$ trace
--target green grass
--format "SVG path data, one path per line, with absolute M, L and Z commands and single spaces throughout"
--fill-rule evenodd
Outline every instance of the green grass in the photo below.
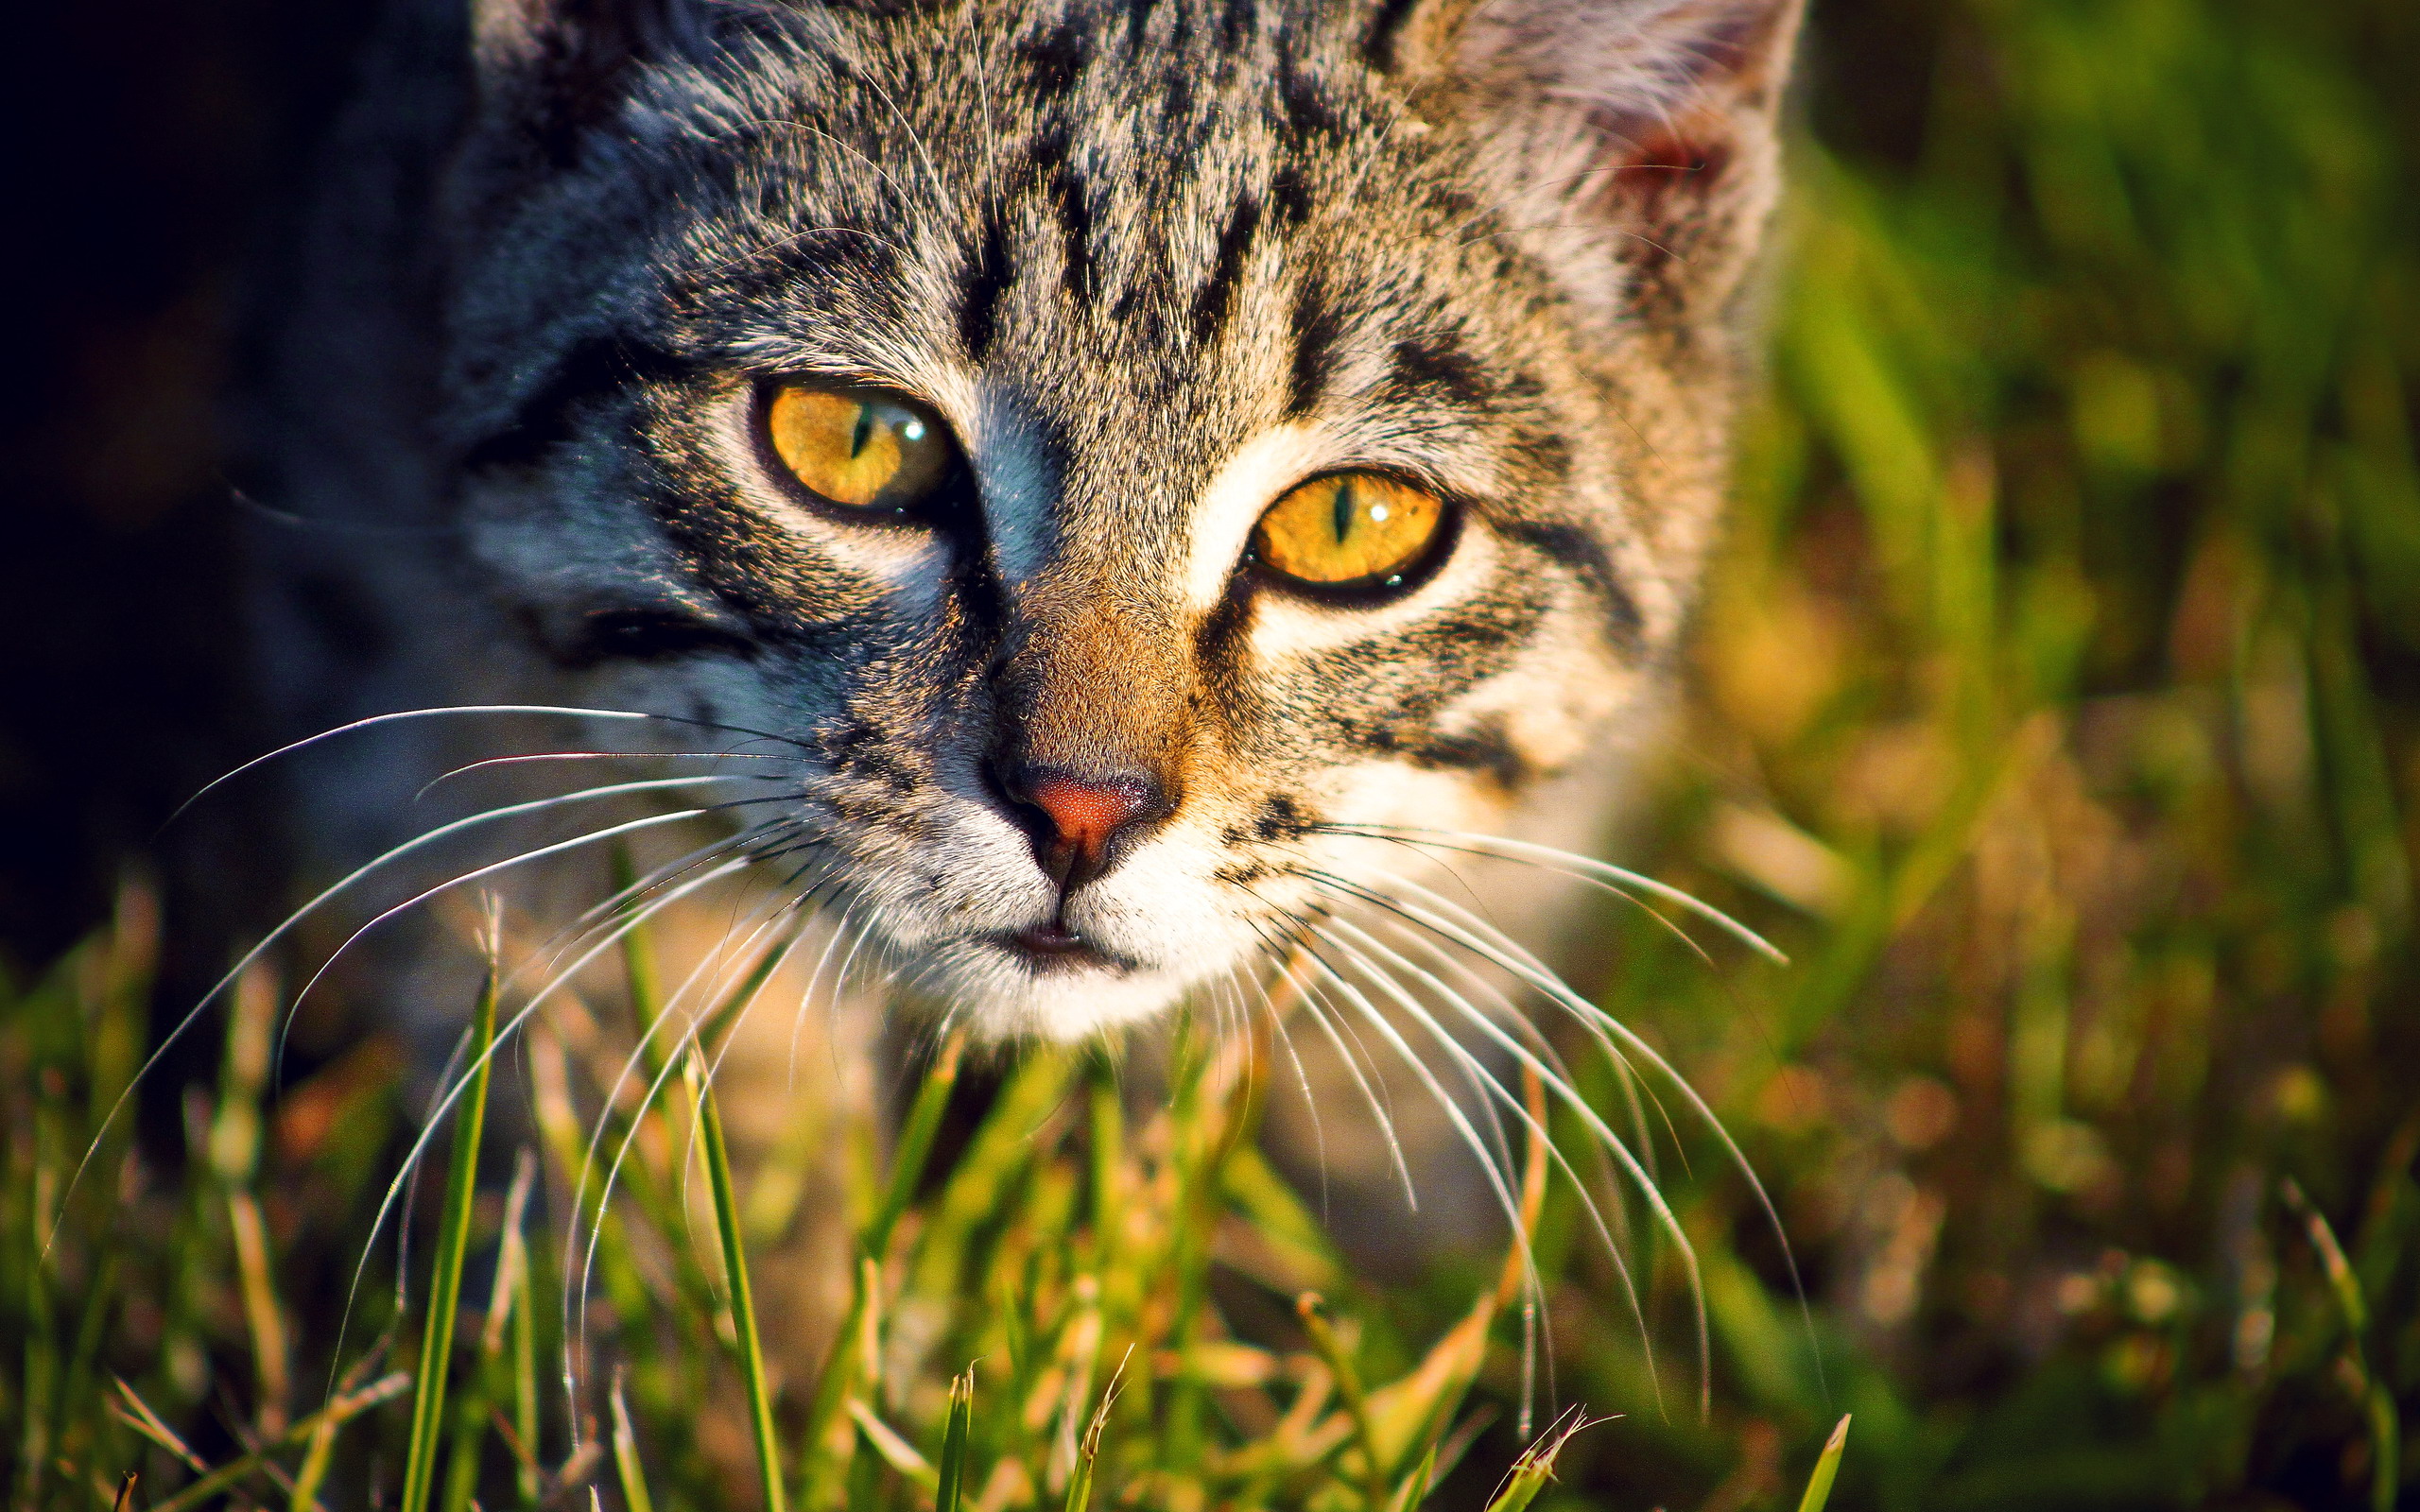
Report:
M 38 1094 L 5 1105 L 35 1140 L 12 1143 L 10 1269 L 34 1307 L 12 1310 L 31 1363 L 7 1407 L 22 1422 L 19 1501 L 28 1506 L 112 1502 L 125 1472 L 138 1475 L 132 1505 L 196 1506 L 219 1494 L 302 1506 L 377 1501 L 382 1463 L 400 1463 L 405 1505 L 551 1504 L 610 1480 L 625 1506 L 796 1503 L 812 1508 L 1127 1504 L 1406 1509 L 1468 1440 L 1453 1436 L 1500 1295 L 1486 1287 L 1464 1325 L 1424 1350 L 1320 1299 L 1364 1295 L 1253 1146 L 1267 1047 L 1179 1030 L 1167 1104 L 1131 1127 L 1111 1064 L 1098 1053 L 1042 1050 L 1018 1058 L 950 1171 L 925 1170 L 960 1064 L 961 1041 L 946 1044 L 910 1108 L 887 1171 L 867 1170 L 856 1230 L 858 1289 L 821 1375 L 788 1397 L 769 1383 L 749 1296 L 737 1181 L 701 1067 L 717 1045 L 691 1040 L 657 1062 L 687 1094 L 606 1113 L 605 1146 L 635 1134 L 627 1195 L 577 1209 L 600 1224 L 601 1299 L 573 1357 L 602 1382 L 610 1444 L 594 1442 L 595 1400 L 566 1401 L 539 1371 L 562 1349 L 563 1276 L 541 1276 L 524 1229 L 532 1173 L 567 1211 L 581 1180 L 577 1140 L 541 1139 L 498 1211 L 476 1194 L 497 996 L 482 993 L 460 1075 L 426 1275 L 354 1295 L 350 1349 L 330 1358 L 313 1349 L 336 1309 L 276 1310 L 268 1327 L 229 1300 L 265 1288 L 220 1212 L 262 1206 L 262 1139 L 294 1158 L 283 1183 L 321 1162 L 309 1134 L 392 1151 L 408 1131 L 389 1088 L 340 1090 L 360 1074 L 342 1061 L 268 1102 L 263 1074 L 277 995 L 255 984 L 228 1021 L 227 1070 L 216 1097 L 193 1102 L 219 1185 L 161 1182 L 121 1142 L 77 1193 L 46 1255 L 40 1224 L 112 1099 L 140 1011 L 145 902 L 130 893 L 128 919 L 0 1012 L 0 1044 Z M 294 1207 L 269 1194 L 266 1264 L 356 1261 L 388 1163 L 371 1160 Z M 1306 1322 L 1291 1352 L 1233 1337 L 1206 1298 L 1210 1268 L 1238 1247 Z M 700 1428 L 734 1384 L 753 1452 L 755 1482 L 700 1448 Z M 591 1057 L 601 1073 L 654 1022 L 651 958 L 631 951 L 629 1034 Z M 283 1400 L 298 1366 L 338 1373 L 327 1404 L 289 1423 Z M 699 1233 L 675 1194 L 687 1159 L 702 1164 L 716 1224 Z M 494 1257 L 483 1314 L 461 1303 L 474 1258 Z M 903 1355 L 895 1325 L 920 1316 L 922 1346 Z M 299 1342 L 302 1363 L 263 1353 L 269 1337 Z M 729 1022 L 761 969 L 705 1024 Z M 1525 1482 L 1533 1492 L 1554 1456 L 1538 1453 Z M 542 1020 L 540 1056 L 562 1054 Z M 188 1334 L 159 1337 L 181 1310 Z M 130 1254 L 145 1274 L 106 1269 Z
M 2420 475 L 2412 446 L 2420 357 L 2420 11 L 2396 0 L 1874 0 L 1817 13 L 1816 81 L 1774 307 L 1774 356 L 1695 654 L 1690 708 L 1625 859 L 1738 913 L 1789 950 L 1787 969 L 1720 950 L 1709 965 L 1636 913 L 1604 916 L 1597 997 L 1691 1074 L 1776 1195 L 1806 1282 L 1812 1335 L 1753 1197 L 1704 1134 L 1680 1129 L 1659 1170 L 1702 1261 L 1714 1343 L 1711 1410 L 1694 1412 L 1685 1363 L 1651 1377 L 1616 1279 L 1555 1181 L 1534 1225 L 1556 1366 L 1552 1465 L 1523 1458 L 1521 1332 L 1490 1258 L 1395 1288 L 1357 1280 L 1253 1142 L 1260 1089 L 1236 1046 L 1181 1030 L 1161 1104 L 1130 1113 L 1103 1057 L 1045 1051 L 967 1080 L 959 1050 L 942 1051 L 888 1153 L 860 1130 L 845 1327 L 819 1375 L 782 1374 L 757 1354 L 746 1274 L 751 1193 L 781 1173 L 728 1159 L 688 1050 L 642 1057 L 667 1092 L 637 1126 L 614 1203 L 579 1177 L 590 1103 L 657 1013 L 643 940 L 625 961 L 636 990 L 593 1042 L 544 1022 L 526 1047 L 529 1108 L 491 1123 L 478 1190 L 446 1203 L 437 1141 L 403 1295 L 387 1244 L 354 1288 L 367 1225 L 418 1125 L 398 1053 L 373 1040 L 270 1094 L 267 1052 L 276 985 L 256 972 L 226 1017 L 216 1079 L 154 1097 L 144 1141 L 109 1129 L 70 1198 L 67 1181 L 141 1058 L 154 921 L 139 890 L 82 949 L 0 994 L 0 1471 L 19 1506 L 130 1505 L 393 1506 L 410 1468 L 448 1511 L 471 1504 L 846 1507 L 1213 1507 L 1851 1508 L 2411 1506 L 2420 1398 L 2420 976 L 2410 886 L 2420 833 Z M 562 1220 L 597 1227 L 579 1411 L 562 1396 Z M 1658 1360 L 1691 1359 L 1691 1306 L 1672 1250 L 1642 1239 L 1636 1259 Z M 430 1332 L 427 1301 L 448 1224 L 463 1238 L 458 1322 Z M 411 1437 L 421 1363 L 442 1355 L 446 1389 Z M 1573 1405 L 1617 1417 L 1562 1438 Z

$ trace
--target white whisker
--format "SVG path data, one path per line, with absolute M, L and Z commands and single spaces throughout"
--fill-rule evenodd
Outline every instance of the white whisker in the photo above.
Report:
M 1357 1058 L 1322 1008 L 1327 1006 L 1322 994 L 1300 979 L 1301 999 L 1313 1020 L 1344 1063 L 1381 1129 L 1410 1210 L 1418 1211 L 1417 1191 L 1387 1102 L 1383 1101 L 1363 1073 L 1360 1059 Z M 1312 925 L 1306 920 L 1297 919 L 1296 925 L 1306 940 Z M 1297 961 L 1308 958 L 1299 946 L 1290 953 Z
M 430 780 L 414 793 L 412 802 L 419 802 L 440 786 L 455 779 L 484 769 L 579 761 L 632 761 L 660 762 L 677 760 L 745 761 L 784 763 L 795 767 L 802 759 L 796 755 L 729 751 L 614 751 L 580 750 L 533 752 L 481 759 L 454 767 Z M 744 780 L 781 781 L 781 776 L 738 774 Z
M 1547 870 L 1594 884 L 1625 897 L 1616 884 L 1648 892 L 1706 919 L 1776 964 L 1789 965 L 1789 957 L 1754 930 L 1722 910 L 1677 887 L 1633 870 L 1557 848 L 1479 833 L 1372 824 L 1332 824 L 1320 826 L 1323 833 L 1402 841 L 1437 850 L 1456 850 L 1537 865 Z
M 1340 919 L 1337 925 L 1430 988 L 1539 1078 L 1540 1084 L 1577 1113 L 1601 1140 L 1611 1137 L 1562 1068 L 1514 1040 L 1487 1014 L 1449 986 L 1351 921 Z M 1529 1108 L 1491 1076 L 1486 1089 L 1541 1140 L 1554 1164 L 1569 1179 L 1614 1267 L 1638 1330 L 1650 1377 L 1660 1400 L 1660 1384 L 1655 1383 L 1653 1348 L 1641 1297 L 1615 1233 L 1582 1177 Z M 1400 1000 L 1444 1043 L 1459 1050 L 1461 1046 L 1426 1011 L 1407 996 Z M 1545 1046 L 1545 1056 L 1552 1056 L 1551 1046 Z
M 95 1153 L 131 1096 L 204 1011 L 296 925 L 354 883 L 409 852 L 476 825 L 588 799 L 730 780 L 721 774 L 614 784 L 488 810 L 440 826 L 397 846 L 343 877 L 286 917 L 242 955 L 172 1026 L 130 1077 L 103 1117 L 76 1169 L 61 1191 L 59 1212 L 75 1194 Z M 42 1249 L 46 1257 L 57 1235 L 58 1225 L 55 1219 Z M 457 877 L 448 886 L 486 874 L 492 868 Z M 302 994 L 298 992 L 286 1006 L 288 1022 Z M 325 962 L 312 982 L 326 971 Z
M 561 971 L 498 1026 L 493 1042 L 485 1054 L 455 1078 L 454 1085 L 436 1105 L 420 1133 L 416 1136 L 376 1209 L 348 1288 L 345 1307 L 340 1316 L 335 1358 L 341 1358 L 343 1335 L 368 1259 L 401 1191 L 407 1185 L 441 1125 L 471 1084 L 480 1064 L 492 1058 L 535 1013 L 541 1005 L 631 929 L 686 894 L 751 863 L 746 857 L 723 865 L 636 910 L 568 967 Z
M 1439 919 L 1402 898 L 1384 895 L 1332 874 L 1307 873 L 1312 879 L 1416 922 L 1517 974 L 1567 1008 L 1600 1017 L 1630 1040 L 1637 1038 L 1573 992 L 1550 972 L 1529 967 L 1476 933 L 1451 921 Z M 1682 1256 L 1688 1277 L 1697 1326 L 1700 1357 L 1710 1372 L 1710 1335 L 1701 1265 L 1693 1245 L 1651 1176 L 1622 1140 L 1583 1100 L 1570 1105 L 1630 1177 Z M 1702 1374 L 1701 1409 L 1710 1412 L 1710 1374 Z M 1668 1075 L 1676 1075 L 1658 1057 L 1656 1063 Z M 1706 1112 L 1726 1143 L 1729 1137 Z

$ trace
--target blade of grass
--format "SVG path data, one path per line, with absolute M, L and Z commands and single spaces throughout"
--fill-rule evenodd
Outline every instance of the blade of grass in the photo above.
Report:
M 958 1076 L 966 1040 L 963 1030 L 953 1033 L 942 1048 L 915 1100 L 893 1156 L 892 1166 L 881 1205 L 861 1242 L 861 1251 L 879 1261 L 895 1226 L 914 1196 Z
M 2372 1505 L 2375 1512 L 2392 1512 L 2400 1486 L 2400 1426 L 2394 1394 L 2370 1367 L 2368 1352 L 2369 1310 L 2360 1280 L 2331 1225 L 2292 1177 L 2281 1181 L 2281 1195 L 2304 1224 L 2344 1319 L 2348 1336 L 2345 1355 L 2356 1394 L 2366 1419 L 2372 1441 Z
M 742 1244 L 739 1208 L 735 1193 L 724 1129 L 712 1083 L 701 1074 L 696 1078 L 699 1118 L 741 1370 L 749 1403 L 752 1433 L 766 1512 L 784 1512 L 786 1502 L 779 1452 L 755 1312 Z M 692 1070 L 700 1064 L 692 1054 Z
M 1576 1434 L 1608 1419 L 1588 1418 L 1583 1409 L 1574 1409 L 1568 1416 L 1551 1427 L 1516 1460 L 1496 1495 L 1489 1502 L 1486 1512 L 1523 1512 L 1553 1477 L 1553 1468 L 1562 1451 Z
M 846 1409 L 870 1446 L 896 1471 L 929 1491 L 938 1491 L 938 1471 L 898 1430 L 882 1420 L 873 1408 L 859 1399 L 853 1397 L 846 1402 Z
M 1842 1456 L 1852 1416 L 1844 1414 L 1831 1433 L 1818 1459 L 1799 1505 L 1799 1512 L 1822 1512 L 1827 1503 Z
M 488 1094 L 496 1020 L 498 971 L 492 958 L 475 1014 L 470 1048 L 472 1084 L 458 1109 L 421 1350 L 417 1361 L 414 1402 L 400 1512 L 425 1512 L 430 1498 L 440 1437 L 442 1432 L 446 1380 L 475 1192 L 476 1165 Z
M 1414 1512 L 1427 1496 L 1436 1471 L 1439 1449 L 1433 1442 L 1405 1482 L 1389 1504 L 1389 1512 Z
M 810 1506 L 824 1505 L 821 1492 L 835 1426 L 848 1403 L 864 1350 L 858 1337 L 878 1301 L 874 1292 L 892 1229 L 912 1200 L 959 1072 L 966 1038 L 962 1029 L 950 1035 L 916 1096 L 894 1150 L 890 1171 L 873 1214 L 859 1235 L 856 1275 L 849 1307 L 820 1373 L 805 1434 L 804 1502 Z
M 1065 1512 L 1088 1512 L 1097 1462 L 1110 1414 L 1123 1388 L 1125 1361 L 1121 1360 L 1080 1441 L 1074 1468 L 1070 1476 L 1064 1506 Z
M 152 1505 L 150 1512 L 191 1512 L 265 1468 L 272 1452 L 309 1440 L 326 1425 L 334 1429 L 397 1397 L 412 1385 L 413 1377 L 399 1371 L 356 1391 L 342 1396 L 293 1425 L 281 1439 L 267 1443 L 200 1477 L 175 1495 Z M 302 1482 L 298 1478 L 295 1490 L 302 1489 Z
M 634 1432 L 629 1413 L 621 1380 L 617 1377 L 611 1391 L 612 1436 L 613 1456 L 617 1478 L 624 1499 L 625 1512 L 652 1512 L 652 1503 L 645 1480 Z
M 530 1254 L 523 1224 L 524 1211 L 509 1200 L 499 1267 L 510 1271 L 512 1286 L 509 1303 L 510 1365 L 517 1494 L 525 1512 L 534 1512 L 541 1501 L 535 1301 Z M 524 1147 L 515 1189 L 523 1188 L 522 1172 L 534 1178 L 539 1164 L 535 1152 Z M 525 1209 L 527 1192 L 521 1191 Z
M 1296 1311 L 1314 1348 L 1333 1374 L 1340 1398 L 1354 1427 L 1354 1435 L 1363 1458 L 1362 1487 L 1366 1506 L 1374 1510 L 1387 1505 L 1387 1466 L 1382 1460 L 1378 1437 L 1362 1384 L 1352 1359 L 1323 1314 L 1324 1302 L 1316 1293 L 1305 1292 L 1296 1299 Z
M 950 1404 L 939 1460 L 935 1512 L 959 1512 L 964 1477 L 967 1442 L 971 1422 L 973 1388 L 973 1366 L 952 1381 L 950 1392 Z

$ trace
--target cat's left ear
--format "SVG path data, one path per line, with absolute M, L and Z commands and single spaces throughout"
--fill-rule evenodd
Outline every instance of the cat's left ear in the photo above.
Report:
M 1561 274 L 1580 301 L 1685 332 L 1722 318 L 1732 306 L 1765 232 L 1778 189 L 1778 123 L 1804 0 L 1389 0 L 1373 22 L 1367 40 L 1374 61 L 1409 86 L 1421 115 L 1467 129 L 1517 233 Z
M 558 156 L 568 135 L 601 119 L 618 102 L 626 73 L 635 61 L 703 46 L 709 27 L 700 0 L 470 0 L 470 40 L 481 128 L 492 137 L 516 141 L 524 152 L 534 149 L 542 159 Z

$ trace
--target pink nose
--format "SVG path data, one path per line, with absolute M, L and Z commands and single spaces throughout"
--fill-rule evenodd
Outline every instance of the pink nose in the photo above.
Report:
M 1143 773 L 1078 774 L 1065 769 L 1017 764 L 999 773 L 1001 787 L 1025 818 L 1039 866 L 1068 893 L 1110 869 L 1118 841 L 1167 817 L 1172 807 L 1160 782 Z
M 1113 838 L 1150 805 L 1150 798 L 1139 782 L 1089 783 L 1070 778 L 1051 777 L 1031 783 L 1025 798 L 1048 818 L 1059 842 L 1085 854 L 1105 851 Z

